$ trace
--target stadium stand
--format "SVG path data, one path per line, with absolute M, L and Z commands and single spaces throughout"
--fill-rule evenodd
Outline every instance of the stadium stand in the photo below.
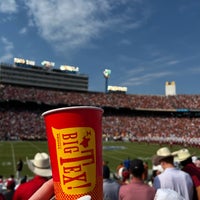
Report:
M 159 96 L 137 95 L 118 94 L 114 93 L 109 94 L 90 92 L 73 92 L 53 90 L 30 87 L 23 87 L 12 85 L 1 84 L 0 91 L 1 98 L 0 105 L 0 116 L 1 122 L 0 131 L 1 139 L 41 140 L 45 140 L 46 139 L 43 121 L 41 118 L 41 113 L 47 110 L 60 107 L 67 106 L 91 105 L 101 107 L 104 109 L 103 123 L 103 137 L 107 140 L 123 140 L 170 143 L 170 142 L 175 143 L 182 144 L 186 142 L 190 145 L 198 146 L 200 144 L 199 140 L 200 132 L 200 113 L 197 109 L 199 106 L 199 100 L 200 96 L 196 95 Z
M 45 111 L 55 108 L 73 106 L 96 106 L 104 109 L 103 122 L 103 139 L 108 140 L 140 141 L 162 143 L 173 143 L 199 146 L 200 142 L 200 95 L 132 95 L 124 93 L 109 93 L 82 91 L 45 87 L 41 87 L 29 84 L 18 84 L 6 82 L 4 75 L 0 73 L 0 139 L 3 140 L 13 139 L 18 140 L 46 140 L 44 124 L 41 114 Z

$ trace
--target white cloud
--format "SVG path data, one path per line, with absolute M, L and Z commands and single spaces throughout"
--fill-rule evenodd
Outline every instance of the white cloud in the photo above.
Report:
M 143 85 L 151 81 L 151 80 L 155 80 L 155 79 L 164 77 L 171 74 L 171 72 L 169 72 L 165 71 L 167 72 L 162 72 L 148 73 L 143 75 L 135 76 L 135 73 L 134 76 L 128 79 L 123 83 L 121 84 L 125 86 L 130 86 Z
M 0 61 L 2 62 L 6 62 L 13 58 L 12 50 L 14 49 L 13 43 L 9 41 L 8 40 L 7 38 L 3 37 L 0 38 L 1 52 L 2 56 L 0 56 Z
M 15 1 L 16 0 L 1 0 L 0 3 L 0 12 L 5 13 L 9 13 L 9 14 L 17 12 L 17 5 Z
M 169 65 L 174 65 L 180 63 L 180 61 L 178 60 L 172 60 L 167 63 Z
M 20 30 L 19 29 L 19 34 L 23 35 L 27 33 L 27 29 L 28 28 L 24 27 Z
M 117 2 L 112 0 L 72 0 L 68 1 L 64 0 L 42 0 L 38 1 L 32 0 L 26 0 L 25 3 L 29 10 L 29 14 L 30 20 L 38 29 L 41 36 L 42 37 L 57 48 L 59 50 L 74 49 L 83 47 L 84 45 L 88 45 L 91 40 L 95 38 L 101 37 L 102 34 L 107 31 L 120 31 L 124 29 L 131 28 L 137 28 L 142 22 L 141 18 L 146 20 L 146 16 L 144 17 L 139 16 L 139 18 L 131 18 L 129 15 L 134 12 L 135 4 L 140 4 L 139 1 L 127 0 L 118 0 Z M 129 4 L 128 9 L 123 6 L 124 10 L 120 7 L 124 4 Z M 140 6 L 141 10 L 142 8 L 141 4 Z

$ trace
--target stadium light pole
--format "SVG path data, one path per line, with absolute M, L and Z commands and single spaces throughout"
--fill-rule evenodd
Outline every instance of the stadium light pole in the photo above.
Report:
M 107 93 L 108 84 L 108 80 L 111 74 L 111 70 L 109 69 L 105 69 L 103 72 L 105 79 L 105 93 Z

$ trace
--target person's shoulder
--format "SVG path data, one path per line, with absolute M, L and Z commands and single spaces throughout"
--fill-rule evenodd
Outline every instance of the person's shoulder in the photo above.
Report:
M 26 185 L 25 184 L 27 183 L 22 183 L 24 184 L 21 184 L 16 188 L 13 196 L 13 200 L 17 199 L 21 199 L 20 198 L 27 190 Z
M 162 173 L 154 177 L 154 181 L 156 181 L 165 176 L 166 173 L 162 172 Z
M 130 187 L 130 183 L 128 184 L 122 184 L 121 183 L 120 188 L 125 188 Z
M 128 192 L 126 191 L 132 190 L 130 184 L 124 184 L 126 185 L 121 185 L 119 188 L 119 193 L 121 194 L 122 193 L 126 194 Z
M 193 184 L 192 178 L 190 174 L 184 171 L 180 170 L 178 174 L 176 174 L 180 177 L 183 177 L 181 178 L 187 181 L 187 183 Z
M 185 171 L 181 170 L 178 170 L 178 173 L 183 176 L 188 177 L 190 177 L 189 173 Z
M 151 186 L 146 183 L 142 183 L 140 186 L 142 187 L 140 188 L 143 188 L 147 190 L 151 190 L 154 191 L 155 189 L 155 188 Z
M 16 189 L 16 190 L 21 191 L 22 190 L 23 191 L 28 189 L 33 185 L 37 184 L 35 178 L 36 177 L 29 179 L 28 181 L 20 184 L 18 186 Z
M 26 188 L 29 183 L 27 182 L 19 184 L 15 190 L 16 191 L 26 190 L 23 188 Z
M 119 185 L 121 185 L 114 179 L 110 179 L 112 178 L 108 179 L 104 179 L 103 183 L 106 184 Z
M 147 184 L 144 185 L 146 185 L 146 189 L 151 192 L 156 193 L 156 189 L 153 187 Z

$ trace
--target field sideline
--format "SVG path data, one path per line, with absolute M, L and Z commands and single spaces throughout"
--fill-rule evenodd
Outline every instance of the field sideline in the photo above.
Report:
M 32 159 L 37 152 L 48 152 L 47 141 L 1 141 L 0 144 L 0 175 L 3 175 L 4 177 L 8 177 L 12 174 L 16 175 L 16 164 L 20 157 L 24 162 L 24 167 L 21 175 L 28 175 L 28 177 L 32 177 L 33 175 L 28 168 L 26 164 L 26 157 Z M 132 159 L 135 158 L 140 158 L 147 162 L 151 169 L 151 159 L 153 155 L 160 146 L 155 144 L 138 143 L 136 142 L 133 143 L 129 142 L 103 142 L 103 159 L 108 162 L 108 164 L 112 172 L 114 172 L 118 164 L 124 160 L 128 158 Z M 196 154 L 194 155 L 200 156 L 200 149 L 194 148 L 188 148 L 191 152 Z M 183 148 L 180 146 L 173 146 L 170 151 L 174 151 Z

